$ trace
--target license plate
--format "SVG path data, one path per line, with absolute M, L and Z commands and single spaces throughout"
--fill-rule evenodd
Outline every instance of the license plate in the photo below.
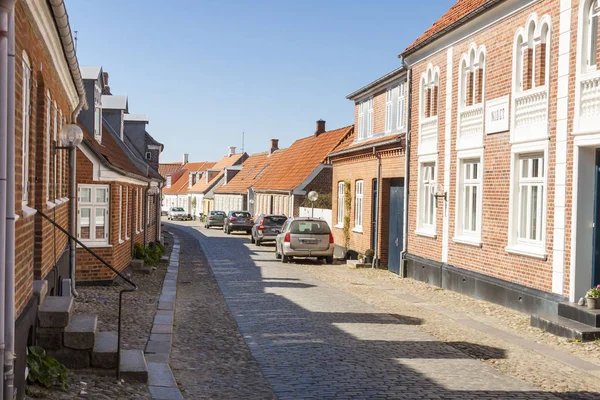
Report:
M 318 240 L 314 239 L 301 239 L 301 242 L 304 244 L 317 244 L 318 242 Z

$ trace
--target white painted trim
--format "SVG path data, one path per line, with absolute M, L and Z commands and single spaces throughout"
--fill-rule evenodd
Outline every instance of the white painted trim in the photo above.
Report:
M 28 206 L 24 204 L 22 204 L 22 214 L 23 218 L 26 218 L 35 215 L 37 212 L 37 210 Z
M 477 247 L 481 247 L 483 243 L 482 242 L 481 240 L 477 240 L 477 238 L 471 236 L 467 236 L 463 235 L 464 236 L 455 236 L 452 240 L 454 241 L 453 242 L 472 246 Z
M 453 81 L 453 49 L 451 46 L 447 51 L 446 81 L 445 120 L 445 131 L 444 154 L 444 189 L 447 199 L 442 204 L 443 219 L 442 236 L 442 262 L 448 262 L 449 246 L 449 213 L 450 189 L 451 150 L 452 128 L 452 97 L 453 93 L 452 89 Z
M 320 163 L 311 173 L 298 187 L 293 190 L 293 194 L 304 195 L 306 194 L 305 190 L 306 186 L 312 182 L 318 175 L 322 170 L 327 168 L 332 170 L 333 166 L 331 165 Z
M 437 206 L 435 210 L 435 215 L 433 219 L 433 229 L 426 229 L 422 228 L 421 221 L 421 210 L 422 198 L 423 194 L 421 189 L 422 183 L 422 169 L 423 164 L 430 163 L 434 162 L 435 168 L 436 183 L 437 185 L 438 167 L 438 157 L 437 153 L 432 155 L 420 156 L 418 158 L 418 163 L 417 200 L 417 213 L 416 224 L 417 228 L 414 232 L 420 236 L 437 237 Z
M 22 2 L 32 15 L 32 19 L 35 26 L 42 36 L 43 43 L 49 53 L 51 61 L 61 84 L 67 96 L 72 110 L 77 107 L 79 100 L 76 88 L 71 75 L 70 70 L 65 57 L 61 41 L 56 28 L 54 19 L 48 6 L 48 3 L 37 0 L 26 0 Z
M 484 170 L 484 149 L 481 147 L 477 149 L 463 150 L 457 151 L 456 162 L 455 213 L 455 229 L 453 241 L 460 243 L 475 244 L 481 247 L 482 241 L 483 209 L 483 203 L 484 181 L 485 177 Z M 478 196 L 479 206 L 477 210 L 477 215 L 478 235 L 465 235 L 460 227 L 460 217 L 463 204 L 460 204 L 459 199 L 461 199 L 460 191 L 460 187 L 462 171 L 462 164 L 463 160 L 475 159 L 479 158 L 479 164 L 480 184 Z

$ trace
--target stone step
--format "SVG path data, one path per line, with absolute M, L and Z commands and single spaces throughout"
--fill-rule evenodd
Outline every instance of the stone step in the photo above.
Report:
M 73 349 L 84 350 L 90 350 L 94 348 L 97 325 L 97 315 L 92 315 L 81 314 L 79 315 L 73 315 L 70 322 L 66 328 L 64 334 L 63 342 L 65 347 Z
M 537 315 L 533 314 L 531 317 L 531 326 L 539 328 L 555 335 L 568 338 L 573 340 L 590 341 L 600 338 L 600 328 L 595 328 L 577 321 L 553 314 L 543 314 Z
M 90 350 L 79 350 L 71 349 L 63 347 L 63 348 L 56 350 L 48 350 L 48 354 L 56 359 L 70 369 L 85 369 L 90 367 Z
M 118 362 L 118 336 L 117 332 L 98 332 L 96 335 L 94 347 L 91 356 L 91 364 L 93 368 L 112 369 L 117 368 Z
M 71 317 L 71 313 L 73 305 L 73 298 L 65 296 L 47 296 L 40 305 L 38 311 L 39 327 L 50 328 L 64 328 L 69 324 Z
M 142 350 L 121 350 L 119 363 L 120 369 L 120 374 L 122 379 L 144 383 L 147 383 L 148 379 L 148 367 Z
M 600 309 L 590 309 L 585 306 L 581 306 L 576 303 L 564 302 L 566 303 L 559 303 L 558 308 L 558 315 L 567 318 L 574 320 L 593 327 L 600 328 Z
M 48 289 L 48 281 L 46 280 L 34 280 L 33 287 L 33 293 L 35 297 L 36 295 L 38 302 L 38 306 L 42 303 L 43 303 L 47 295 Z

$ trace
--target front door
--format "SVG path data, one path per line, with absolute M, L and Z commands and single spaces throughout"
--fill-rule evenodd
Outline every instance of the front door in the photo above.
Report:
M 378 183 L 377 179 L 372 179 L 372 200 L 371 205 L 372 203 L 371 212 L 371 244 L 370 248 L 375 250 L 377 243 L 376 245 L 377 235 L 377 217 L 378 197 Z
M 404 204 L 404 183 L 403 179 L 392 179 L 390 184 L 389 223 L 388 261 L 388 270 L 397 274 L 400 272 L 400 254 L 403 249 L 403 226 Z
M 592 275 L 592 285 L 595 286 L 600 284 L 600 149 L 596 149 L 595 181 L 594 210 L 593 248 L 594 246 L 592 264 L 593 262 Z

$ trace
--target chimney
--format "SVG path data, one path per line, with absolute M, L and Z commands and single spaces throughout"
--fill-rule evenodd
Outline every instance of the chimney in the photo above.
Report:
M 275 153 L 274 152 L 279 149 L 278 146 L 278 139 L 271 139 L 271 144 L 269 152 L 269 154 Z
M 103 72 L 104 86 L 102 90 L 102 94 L 105 95 L 111 95 L 111 93 L 109 83 L 109 76 L 108 72 Z
M 228 156 L 232 157 L 231 156 L 236 154 L 236 147 L 234 146 L 230 146 L 229 148 L 229 152 Z
M 320 134 L 325 132 L 325 127 L 326 121 L 320 119 L 316 121 L 316 127 L 315 136 L 317 136 Z
M 184 165 L 188 163 L 189 158 L 189 154 L 188 153 L 184 153 L 183 156 L 183 163 Z

